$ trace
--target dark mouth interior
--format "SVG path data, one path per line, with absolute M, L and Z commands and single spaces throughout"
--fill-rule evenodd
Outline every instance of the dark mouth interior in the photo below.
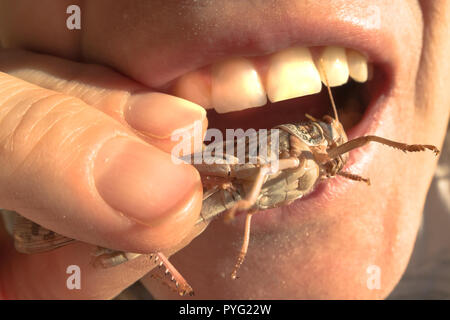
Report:
M 307 113 L 317 118 L 321 118 L 326 114 L 333 116 L 333 113 L 330 100 L 325 86 L 323 86 L 321 92 L 317 94 L 296 98 L 275 103 L 269 103 L 262 107 L 254 108 L 233 112 L 221 114 L 212 109 L 208 110 L 207 115 L 209 124 L 208 128 L 216 128 L 225 133 L 225 129 L 232 129 L 240 128 L 246 130 L 250 128 L 259 129 L 268 129 L 281 124 L 298 122 L 306 119 L 305 114 Z M 360 83 L 350 80 L 344 85 L 331 88 L 332 93 L 336 104 L 340 122 L 342 123 L 346 131 L 350 130 L 354 126 L 362 119 L 369 104 L 380 94 L 380 90 L 386 82 L 384 75 L 375 68 L 374 77 L 370 80 L 364 83 Z

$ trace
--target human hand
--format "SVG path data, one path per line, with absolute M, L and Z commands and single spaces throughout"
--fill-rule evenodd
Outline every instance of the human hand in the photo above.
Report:
M 107 270 L 93 268 L 91 264 L 93 246 L 88 243 L 130 252 L 172 251 L 186 243 L 201 230 L 193 228 L 201 207 L 201 184 L 197 171 L 189 165 L 175 165 L 168 153 L 175 142 L 170 139 L 173 129 L 188 128 L 198 119 L 206 129 L 205 111 L 197 105 L 182 99 L 155 92 L 106 68 L 95 65 L 86 65 L 48 56 L 13 50 L 1 50 L 0 55 L 0 147 L 0 203 L 3 208 L 16 211 L 27 218 L 65 236 L 86 242 L 74 244 L 52 252 L 33 255 L 23 255 L 15 251 L 11 240 L 2 229 L 0 235 L 0 298 L 112 298 L 147 273 L 154 266 L 142 259 Z M 66 286 L 68 265 L 80 266 L 82 281 L 81 290 L 69 290 Z

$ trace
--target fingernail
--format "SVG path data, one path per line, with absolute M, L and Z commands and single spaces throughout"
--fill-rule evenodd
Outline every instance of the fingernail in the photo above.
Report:
M 118 137 L 106 142 L 95 158 L 94 177 L 96 186 L 100 195 L 108 205 L 131 219 L 149 225 L 157 219 L 170 214 L 182 203 L 188 200 L 195 192 L 196 188 L 201 182 L 197 171 L 191 166 L 184 164 L 176 164 L 172 162 L 170 155 L 163 152 L 152 146 L 123 137 Z
M 187 130 L 191 129 L 196 121 L 203 121 L 207 118 L 205 109 L 198 105 L 187 100 L 166 94 L 155 92 L 151 93 L 136 94 L 129 99 L 128 106 L 125 111 L 125 119 L 133 128 L 151 137 L 161 139 L 169 139 L 174 130 L 185 128 Z

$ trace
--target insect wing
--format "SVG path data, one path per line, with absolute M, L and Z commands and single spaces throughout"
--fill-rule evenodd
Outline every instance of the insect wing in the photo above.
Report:
M 30 254 L 46 252 L 69 244 L 75 241 L 74 239 L 68 238 L 45 228 L 17 214 L 14 230 L 14 237 L 16 250 L 22 253 Z

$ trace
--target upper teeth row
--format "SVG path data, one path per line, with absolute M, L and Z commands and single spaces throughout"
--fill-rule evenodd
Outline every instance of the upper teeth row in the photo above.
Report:
M 232 58 L 215 64 L 207 69 L 195 71 L 185 75 L 178 79 L 174 87 L 174 94 L 178 96 L 199 104 L 206 108 L 213 108 L 220 113 L 235 111 L 266 105 L 268 98 L 271 102 L 275 102 L 308 95 L 320 92 L 325 79 L 319 70 L 325 71 L 329 86 L 337 86 L 345 84 L 350 77 L 359 82 L 365 82 L 368 78 L 368 65 L 366 57 L 354 50 L 331 46 L 322 48 L 314 58 L 309 48 L 303 47 L 291 47 L 268 56 L 265 68 L 256 67 L 257 63 L 252 59 L 240 57 Z M 323 68 L 318 67 L 321 60 Z

